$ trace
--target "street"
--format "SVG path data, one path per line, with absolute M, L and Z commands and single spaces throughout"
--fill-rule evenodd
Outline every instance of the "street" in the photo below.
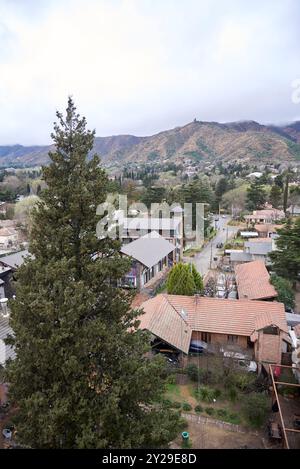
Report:
M 219 242 L 224 244 L 228 239 L 232 238 L 237 231 L 237 227 L 233 226 L 228 226 L 228 222 L 232 219 L 229 215 L 224 218 L 221 216 L 215 215 L 215 220 L 218 219 L 215 223 L 216 223 L 217 234 L 203 249 L 200 253 L 196 254 L 194 258 L 194 262 L 198 271 L 204 277 L 210 269 L 216 267 L 216 263 L 213 259 L 219 255 L 218 253 L 219 251 L 216 246 Z

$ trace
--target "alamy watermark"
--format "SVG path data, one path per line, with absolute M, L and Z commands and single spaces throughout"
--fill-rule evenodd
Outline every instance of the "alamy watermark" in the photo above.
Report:
M 192 242 L 198 245 L 202 244 L 206 235 L 212 230 L 210 223 L 204 223 L 209 220 L 205 216 L 205 203 L 184 203 L 183 207 L 178 203 L 169 204 L 165 202 L 159 203 L 152 203 L 150 209 L 144 203 L 133 203 L 128 207 L 127 195 L 117 194 L 109 194 L 105 202 L 98 205 L 96 213 L 101 217 L 96 226 L 96 234 L 99 239 L 108 237 L 112 239 L 137 238 L 155 231 L 164 238 L 171 238 L 184 239 L 188 242 Z

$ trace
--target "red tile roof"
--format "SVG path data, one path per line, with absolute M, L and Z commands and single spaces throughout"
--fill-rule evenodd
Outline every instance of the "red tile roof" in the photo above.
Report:
M 188 324 L 184 319 L 181 313 L 181 309 L 178 311 L 172 307 L 167 298 L 163 295 L 157 295 L 157 296 L 143 303 L 141 307 L 145 312 L 138 318 L 141 322 L 139 328 L 147 330 L 165 341 L 179 350 L 188 353 L 192 331 Z
M 270 282 L 270 276 L 267 270 L 263 261 L 258 260 L 256 261 L 250 262 L 238 265 L 235 268 L 235 273 L 238 292 L 240 299 L 245 299 L 256 300 L 270 298 L 274 298 L 278 295 L 274 287 Z
M 273 302 L 242 300 L 231 300 L 205 297 L 159 294 L 154 298 L 145 302 L 141 306 L 146 313 L 139 318 L 141 322 L 140 327 L 148 330 L 180 350 L 187 352 L 190 340 L 191 331 L 196 331 L 245 336 L 249 337 L 258 330 L 268 325 L 277 325 L 282 331 L 288 331 L 283 303 Z M 185 328 L 188 332 L 182 338 L 182 332 Z

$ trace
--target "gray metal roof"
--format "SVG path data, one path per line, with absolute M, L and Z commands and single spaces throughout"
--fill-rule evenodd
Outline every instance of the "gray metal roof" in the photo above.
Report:
M 245 248 L 249 249 L 249 251 L 247 251 L 251 254 L 262 255 L 266 255 L 270 252 L 272 251 L 272 239 L 270 239 L 270 242 L 250 242 L 252 241 L 245 242 Z
M 123 245 L 121 249 L 122 253 L 132 257 L 147 267 L 150 268 L 156 264 L 171 252 L 175 250 L 175 245 L 174 245 L 163 238 L 156 232 L 152 232 L 128 244 Z
M 251 254 L 244 252 L 237 251 L 235 252 L 231 252 L 230 255 L 230 261 L 237 262 L 247 262 L 252 260 L 252 258 Z
M 0 262 L 11 268 L 15 269 L 22 265 L 24 261 L 24 258 L 31 255 L 28 250 L 24 250 L 2 257 L 0 257 Z
M 300 314 L 286 313 L 286 318 L 288 325 L 292 327 L 298 324 L 300 324 Z
M 1 347 L 3 339 L 7 338 L 8 335 L 13 335 L 13 331 L 9 325 L 9 318 L 3 318 L 0 312 L 0 348 Z M 13 359 L 15 358 L 15 354 L 14 350 L 11 346 L 7 345 L 4 345 L 4 350 L 5 350 L 4 354 L 4 358 L 3 362 L 0 358 L 0 365 L 4 365 L 5 361 L 9 359 L 9 358 Z

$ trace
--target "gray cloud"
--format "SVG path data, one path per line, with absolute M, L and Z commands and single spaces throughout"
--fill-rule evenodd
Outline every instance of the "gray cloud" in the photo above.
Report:
M 48 143 L 56 108 L 64 109 L 68 94 L 73 95 L 80 112 L 86 116 L 90 127 L 95 127 L 98 135 L 125 133 L 145 135 L 186 123 L 196 117 L 200 120 L 228 121 L 252 118 L 261 122 L 284 122 L 300 118 L 300 106 L 292 103 L 292 81 L 300 76 L 299 32 L 300 6 L 298 0 L 255 0 L 247 4 L 238 0 L 217 1 L 181 0 L 49 0 L 40 1 L 0 0 L 0 107 L 0 143 Z

